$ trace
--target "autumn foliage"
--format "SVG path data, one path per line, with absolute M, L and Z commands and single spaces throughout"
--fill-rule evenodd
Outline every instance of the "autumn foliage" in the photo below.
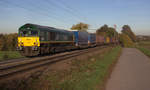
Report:
M 129 25 L 125 25 L 122 27 L 122 31 L 120 32 L 122 32 L 119 36 L 121 44 L 125 47 L 130 47 L 134 46 L 134 42 L 138 41 L 136 40 L 136 36 L 132 31 Z
M 72 30 L 78 30 L 83 31 L 87 31 L 87 30 L 89 27 L 89 25 L 81 22 L 77 24 L 72 26 L 71 29 Z
M 119 35 L 119 40 L 120 38 L 121 44 L 125 47 L 133 47 L 134 45 L 133 41 L 131 40 L 129 36 L 123 33 Z
M 116 28 L 109 27 L 106 25 L 105 25 L 101 27 L 96 31 L 97 34 L 105 37 L 111 37 L 109 38 L 116 37 L 117 39 L 118 35 L 118 32 L 114 29 Z
M 136 40 L 136 36 L 132 31 L 129 25 L 124 25 L 122 28 L 122 33 L 123 33 L 129 36 L 130 39 L 134 42 L 138 41 Z
M 16 50 L 17 43 L 17 39 L 18 35 L 17 33 L 12 33 L 10 34 L 0 34 L 0 51 L 5 51 L 12 50 L 10 51 Z

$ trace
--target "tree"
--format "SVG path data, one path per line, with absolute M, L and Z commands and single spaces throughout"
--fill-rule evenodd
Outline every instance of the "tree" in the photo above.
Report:
M 106 25 L 104 25 L 97 30 L 96 32 L 97 34 L 107 37 L 105 36 L 110 37 L 117 37 L 118 35 L 117 31 L 113 28 L 112 27 L 108 27 L 108 25 L 104 24 Z
M 127 35 L 123 33 L 119 35 L 119 40 L 124 47 L 130 47 L 134 46 L 134 44 L 130 37 Z
M 8 34 L 7 36 L 8 40 L 7 38 L 7 44 L 9 45 L 8 49 L 11 50 L 16 50 L 17 42 L 17 35 L 18 37 L 17 33 L 11 33 L 13 34 Z
M 18 35 L 17 33 L 13 33 L 11 34 L 0 34 L 0 51 L 14 50 L 16 50 L 17 43 L 17 39 Z
M 117 37 L 118 36 L 118 32 L 114 29 L 115 28 L 109 27 L 107 32 L 109 37 Z
M 129 25 L 124 25 L 122 28 L 122 33 L 123 33 L 129 36 L 133 42 L 136 42 L 136 36 L 132 31 Z
M 4 39 L 4 35 L 2 34 L 0 34 L 0 52 L 2 50 L 3 46 Z
M 72 26 L 71 29 L 74 30 L 87 31 L 87 30 L 89 27 L 89 25 L 81 22 L 77 24 Z
M 7 39 L 7 34 L 3 35 L 4 36 L 0 39 L 2 39 L 2 43 L 1 41 L 2 45 L 1 50 L 3 51 L 7 51 L 8 50 L 8 46 L 9 46 L 7 43 L 8 37 Z
M 104 24 L 106 25 L 104 25 L 97 30 L 96 33 L 103 36 L 107 36 L 108 26 L 109 25 Z

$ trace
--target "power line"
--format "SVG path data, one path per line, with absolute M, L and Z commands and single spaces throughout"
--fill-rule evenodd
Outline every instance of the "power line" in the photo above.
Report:
M 77 9 L 73 8 L 69 5 L 63 0 L 53 0 L 58 2 L 65 6 L 66 10 L 67 9 L 73 14 L 80 18 L 82 18 L 80 19 L 86 22 L 88 22 L 88 20 L 86 16 L 81 14 Z M 95 25 L 97 24 L 95 23 L 94 21 Z
M 46 13 L 49 14 L 53 15 L 53 17 L 58 18 L 60 18 L 58 19 L 64 22 L 67 22 L 67 20 L 62 18 L 59 17 L 61 16 L 57 16 L 62 14 L 56 14 L 55 12 L 51 12 L 54 11 L 49 9 L 51 8 L 47 8 L 43 6 L 43 8 L 41 8 L 42 5 L 39 6 L 39 2 L 38 4 L 35 4 L 34 7 L 38 7 L 36 8 L 41 9 L 41 11 Z M 33 2 L 29 2 L 29 3 L 34 4 Z M 54 9 L 54 8 L 53 7 L 53 9 Z
M 59 0 L 59 3 L 63 4 L 63 5 L 73 13 L 75 14 L 82 18 L 86 21 L 87 21 L 87 18 L 86 17 L 81 15 L 81 13 L 77 10 L 73 8 L 67 4 L 65 4 L 67 3 L 62 0 Z M 78 12 L 76 13 L 73 12 Z M 57 1 L 57 0 L 56 0 L 56 1 Z
M 59 15 L 63 15 L 61 14 L 56 15 L 56 13 L 52 12 L 53 10 L 50 11 L 50 9 L 45 7 L 43 8 L 41 8 L 42 4 L 41 6 L 37 5 L 40 3 L 33 5 L 35 6 L 39 9 L 41 9 L 41 11 L 48 13 L 53 13 L 51 15 L 55 15 L 55 19 L 56 18 L 60 18 L 57 16 Z M 65 20 L 67 19 L 62 18 L 61 19 L 61 21 L 65 22 L 69 22 Z M 28 2 L 32 4 L 34 3 L 30 2 Z M 52 6 L 56 6 L 56 3 L 55 5 Z M 54 7 L 53 9 L 55 9 Z M 70 18 L 66 18 L 68 19 Z M 49 0 L 47 0 L 47 1 L 48 1 Z M 52 4 L 52 3 L 51 2 L 51 4 Z M 50 6 L 50 5 L 49 4 L 49 6 Z M 58 7 L 60 6 L 58 6 L 57 4 Z M 44 10 L 43 11 L 43 9 L 44 9 Z M 63 20 L 62 21 L 62 19 L 63 19 Z M 72 19 L 71 18 L 71 20 L 72 20 Z M 53 16 L 53 17 L 54 17 L 54 16 Z M 60 19 L 59 19 L 59 20 L 60 20 Z
M 45 16 L 49 18 L 60 22 L 65 23 L 66 21 L 65 22 L 66 18 L 65 20 L 61 20 L 59 19 L 58 21 L 58 15 L 57 17 L 56 13 L 52 12 L 48 12 L 51 10 L 49 8 L 42 6 L 44 7 L 39 6 L 39 4 L 34 4 L 34 3 L 30 1 L 30 2 L 27 3 L 35 5 L 33 6 L 35 7 L 31 6 L 33 7 L 29 6 L 32 8 L 26 8 L 26 7 L 19 4 L 13 3 L 6 0 L 1 0 L 0 2 L 6 3 L 6 4 L 15 6 L 16 7 L 22 8 L 33 13 L 37 13 L 42 16 Z M 64 1 L 58 2 L 61 4 L 65 6 L 65 7 L 62 8 L 62 6 L 60 6 L 52 1 L 48 0 L 44 0 L 48 2 L 47 4 L 50 3 L 55 7 L 60 8 L 58 9 L 62 9 L 68 13 L 74 16 L 75 17 L 77 17 L 75 18 L 81 20 L 78 18 L 82 18 L 81 17 L 77 15 L 79 14 L 75 15 L 77 14 L 72 12 L 74 12 L 74 9 L 68 5 L 63 2 Z M 41 11 L 39 12 L 35 11 L 34 8 L 37 8 Z M 49 13 L 53 13 L 50 15 L 56 15 L 54 16 L 49 16 Z M 56 27 L 57 25 L 53 23 Z
M 48 3 L 49 3 L 55 7 L 63 10 L 73 16 L 77 19 L 80 20 L 78 16 L 77 16 L 72 12 L 64 7 L 60 6 L 61 5 L 55 4 L 57 3 L 50 0 L 44 0 Z
M 38 13 L 36 12 L 35 11 L 35 10 L 28 8 L 26 8 L 20 5 L 13 3 L 10 2 L 5 0 L 6 1 L 0 1 L 9 5 L 12 5 L 16 7 L 25 9 L 26 10 L 31 12 Z M 54 18 L 50 18 L 53 16 L 50 16 L 44 13 L 38 12 L 39 14 L 40 13 L 43 17 L 43 15 L 48 17 L 49 18 L 56 20 L 60 22 L 60 20 L 57 20 L 57 19 L 53 17 Z M 63 23 L 64 23 L 64 22 L 63 21 Z M 55 26 L 56 26 L 56 25 L 55 24 Z

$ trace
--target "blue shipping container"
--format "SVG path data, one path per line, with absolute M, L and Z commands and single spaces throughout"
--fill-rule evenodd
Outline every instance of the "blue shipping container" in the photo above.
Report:
M 74 32 L 75 40 L 75 44 L 78 46 L 83 46 L 84 44 L 84 46 L 88 45 L 88 36 L 89 36 L 88 32 L 82 31 L 72 31 Z
M 95 44 L 96 42 L 96 34 L 92 33 L 90 33 L 88 39 L 90 44 Z

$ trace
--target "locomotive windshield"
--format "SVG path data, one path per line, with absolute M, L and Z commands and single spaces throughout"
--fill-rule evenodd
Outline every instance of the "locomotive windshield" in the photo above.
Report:
M 20 31 L 20 36 L 26 37 L 29 36 L 38 36 L 38 31 L 35 31 L 32 30 L 28 31 Z

